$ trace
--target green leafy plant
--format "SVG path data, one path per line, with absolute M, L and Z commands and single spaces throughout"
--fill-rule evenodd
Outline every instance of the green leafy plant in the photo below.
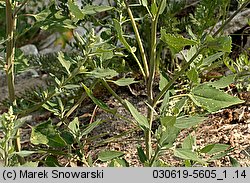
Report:
M 114 25 L 117 32 L 118 38 L 125 48 L 132 56 L 138 65 L 143 77 L 147 90 L 147 116 L 142 115 L 134 105 L 118 96 L 107 83 L 107 77 L 110 70 L 105 70 L 103 77 L 93 74 L 92 76 L 100 79 L 102 83 L 115 98 L 131 113 L 135 120 L 137 125 L 143 130 L 145 142 L 145 150 L 138 148 L 139 158 L 145 166 L 154 166 L 159 164 L 159 155 L 167 149 L 171 148 L 175 140 L 181 129 L 193 127 L 202 122 L 205 118 L 198 116 L 183 117 L 181 113 L 187 99 L 186 98 L 177 103 L 175 109 L 179 110 L 166 115 L 159 115 L 156 108 L 161 103 L 160 109 L 167 110 L 170 101 L 169 92 L 174 83 L 186 72 L 188 68 L 191 68 L 187 75 L 190 81 L 194 84 L 190 90 L 183 96 L 187 96 L 192 100 L 194 104 L 210 112 L 214 112 L 226 107 L 244 102 L 219 90 L 218 83 L 223 82 L 207 83 L 201 84 L 199 81 L 199 76 L 195 66 L 196 62 L 203 66 L 208 65 L 225 53 L 231 52 L 231 38 L 228 36 L 217 36 L 222 29 L 236 14 L 232 15 L 222 26 L 222 28 L 213 35 L 208 35 L 199 39 L 189 39 L 177 34 L 175 35 L 166 33 L 164 29 L 161 30 L 161 40 L 166 43 L 173 55 L 181 51 L 189 45 L 191 51 L 189 55 L 184 56 L 185 60 L 178 72 L 172 76 L 164 79 L 166 83 L 161 85 L 161 89 L 159 93 L 155 93 L 153 86 L 155 80 L 157 57 L 157 47 L 160 40 L 157 39 L 158 21 L 166 6 L 167 0 L 153 1 L 150 3 L 144 0 L 142 4 L 146 9 L 150 18 L 151 29 L 150 40 L 150 48 L 149 55 L 146 54 L 143 46 L 142 39 L 139 33 L 137 24 L 130 6 L 126 1 L 121 2 L 120 6 L 126 8 L 134 33 L 138 48 L 138 51 L 135 46 L 131 46 L 127 41 L 122 29 L 123 24 L 126 22 L 120 11 L 120 19 L 113 19 Z M 151 130 L 154 119 L 160 119 L 160 124 L 155 133 Z M 204 165 L 206 161 L 201 161 L 197 158 L 193 159 L 194 155 L 190 151 L 186 156 Z M 157 146 L 153 150 L 152 143 L 152 138 L 156 138 L 157 142 Z M 207 56 L 207 53 L 212 51 L 216 54 Z M 180 156 L 181 151 L 175 150 L 176 154 Z M 248 4 L 246 2 L 238 11 L 238 12 Z M 182 98 L 183 94 L 178 97 Z
M 51 85 L 43 91 L 39 90 L 35 95 L 36 99 L 33 103 L 24 99 L 18 101 L 15 95 L 14 84 L 15 37 L 14 32 L 16 26 L 15 22 L 19 12 L 27 1 L 21 3 L 5 1 L 6 13 L 6 57 L 5 69 L 8 83 L 10 106 L 14 111 L 1 117 L 2 126 L 6 135 L 2 142 L 2 156 L 5 166 L 10 166 L 10 157 L 14 154 L 22 157 L 37 153 L 44 156 L 38 160 L 48 166 L 62 166 L 58 159 L 65 156 L 69 164 L 78 160 L 86 166 L 93 166 L 96 161 L 108 162 L 110 166 L 129 166 L 123 157 L 124 153 L 119 151 L 101 151 L 95 161 L 84 148 L 98 137 L 88 137 L 96 127 L 106 121 L 92 120 L 87 124 L 83 125 L 78 117 L 70 117 L 88 96 L 99 108 L 131 123 L 136 127 L 132 131 L 140 129 L 144 134 L 144 142 L 137 147 L 139 159 L 144 166 L 166 166 L 168 162 L 162 162 L 159 157 L 167 150 L 172 151 L 175 156 L 184 159 L 185 166 L 204 165 L 213 160 L 224 156 L 231 150 L 227 145 L 217 144 L 210 144 L 202 148 L 196 148 L 195 137 L 189 135 L 184 141 L 181 148 L 173 146 L 181 130 L 189 128 L 193 129 L 205 120 L 208 114 L 230 106 L 245 102 L 226 93 L 222 89 L 235 81 L 236 75 L 230 75 L 214 81 L 202 81 L 201 76 L 206 69 L 213 66 L 214 62 L 226 57 L 231 51 L 232 37 L 220 35 L 223 28 L 250 2 L 245 2 L 235 13 L 227 17 L 228 1 L 212 3 L 204 0 L 200 3 L 192 19 L 193 24 L 199 24 L 198 29 L 186 27 L 187 36 L 180 35 L 175 26 L 177 20 L 169 24 L 170 29 L 160 21 L 164 14 L 174 17 L 173 9 L 183 7 L 176 4 L 172 7 L 168 0 L 154 0 L 150 1 L 142 0 L 139 4 L 130 4 L 125 0 L 116 0 L 117 6 L 97 6 L 90 3 L 80 7 L 76 5 L 75 1 L 70 0 L 65 3 L 61 3 L 57 6 L 52 2 L 49 7 L 36 14 L 25 14 L 34 19 L 34 27 L 38 27 L 44 30 L 60 31 L 64 47 L 68 37 L 63 33 L 70 32 L 69 36 L 74 38 L 72 45 L 77 51 L 71 55 L 60 52 L 53 57 L 55 62 L 49 65 L 45 63 L 41 66 L 47 69 L 50 78 Z M 20 126 L 13 128 L 18 120 L 42 108 L 49 111 L 58 119 L 56 123 L 50 119 L 31 127 L 32 131 L 30 140 L 34 147 L 31 151 L 21 151 L 18 130 Z M 147 108 L 147 114 L 142 114 L 138 108 L 130 101 L 118 95 L 113 86 L 124 87 L 139 83 L 144 84 L 147 96 L 145 104 Z M 94 94 L 99 86 L 106 88 L 110 94 L 114 96 L 132 116 L 133 120 L 128 119 L 117 113 L 116 109 L 112 109 Z M 77 31 L 73 31 L 78 25 L 84 26 L 85 21 L 94 22 L 95 26 L 106 27 L 101 33 L 97 34 L 94 29 L 86 28 L 86 34 L 80 35 Z M 171 64 L 178 65 L 170 72 L 158 62 L 162 59 L 161 52 L 167 50 L 171 58 Z M 212 36 L 206 29 L 213 27 L 221 17 L 224 21 L 221 27 Z M 94 16 L 100 13 L 112 10 L 112 14 L 100 20 Z M 141 74 L 142 82 L 127 73 L 134 70 Z M 183 58 L 181 63 L 176 64 L 177 54 L 181 54 Z M 15 139 L 16 153 L 10 147 L 10 142 Z M 128 69 L 130 63 L 137 66 L 138 70 L 134 69 Z M 190 106 L 201 111 L 190 112 Z M 159 88 L 154 86 L 159 76 Z M 212 157 L 209 159 L 204 159 L 205 154 Z M 135 12 L 134 8 L 139 7 L 141 11 Z M 156 129 L 152 128 L 154 123 L 158 123 Z M 24 164 L 23 159 L 19 159 L 19 163 Z M 180 85 L 176 85 L 177 81 L 181 81 Z M 206 9 L 207 14 L 200 10 Z M 232 163 L 238 164 L 231 158 Z M 15 117 L 9 119 L 8 115 Z M 148 30 L 143 32 L 143 27 Z

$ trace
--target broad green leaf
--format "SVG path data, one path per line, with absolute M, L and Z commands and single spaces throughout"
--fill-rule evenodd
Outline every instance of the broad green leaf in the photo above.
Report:
M 119 86 L 127 86 L 131 84 L 137 83 L 140 81 L 134 81 L 134 78 L 123 78 L 119 79 L 115 81 L 113 81 L 109 80 L 109 81 L 114 83 Z
M 79 129 L 80 131 L 79 126 L 79 122 L 78 117 L 75 117 L 74 120 L 69 123 L 68 127 L 71 131 L 71 134 L 72 132 L 74 136 L 77 136 L 79 133 Z
M 112 78 L 118 75 L 118 73 L 114 70 L 108 68 L 104 69 L 106 68 L 95 68 L 97 69 L 92 70 L 94 71 L 88 72 L 88 75 L 93 77 L 102 79 L 105 78 Z
M 98 120 L 88 125 L 81 133 L 82 136 L 89 134 L 89 133 L 103 121 L 100 120 Z
M 206 146 L 199 151 L 202 153 L 206 153 L 210 155 L 214 154 L 227 150 L 230 146 L 231 145 L 221 144 L 210 144 Z
M 162 91 L 164 87 L 168 84 L 168 79 L 163 75 L 165 74 L 160 73 L 160 77 L 159 86 L 160 91 Z
M 47 145 L 51 147 L 65 147 L 66 143 L 56 130 L 55 130 L 53 125 L 52 124 L 51 120 L 49 120 L 45 122 L 38 125 L 34 127 L 32 127 L 31 137 L 30 139 L 32 144 L 37 145 L 42 144 Z
M 149 124 L 146 117 L 139 113 L 137 110 L 129 101 L 125 100 L 127 106 L 130 112 L 135 119 L 138 123 L 140 126 L 141 127 L 144 129 L 144 128 L 149 129 Z
M 193 137 L 190 133 L 184 140 L 182 144 L 182 149 L 187 149 L 192 150 L 194 145 L 195 145 L 195 137 Z
M 67 60 L 66 59 L 64 56 L 65 55 L 61 52 L 59 52 L 58 55 L 58 57 L 57 57 L 61 64 L 66 70 L 69 75 L 70 73 L 70 71 L 69 71 L 71 64 L 71 62 Z
M 166 117 L 161 117 L 160 120 L 162 126 L 166 129 L 170 127 L 173 127 L 175 125 L 176 121 L 176 116 L 164 116 Z
M 105 162 L 105 161 L 109 161 L 113 159 L 121 156 L 125 154 L 125 153 L 118 151 L 103 151 L 99 153 L 98 156 L 98 160 Z
M 218 59 L 223 55 L 226 53 L 222 52 L 219 52 L 217 53 L 216 53 L 204 59 L 201 66 L 210 66 L 208 65 L 213 64 L 211 63 Z
M 160 14 L 162 14 L 164 11 L 166 7 L 166 0 L 163 0 L 162 5 L 160 8 L 159 13 Z
M 152 3 L 151 8 L 151 12 L 153 16 L 156 16 L 158 9 L 157 5 L 155 4 L 157 3 Z
M 197 70 L 193 67 L 188 71 L 187 72 L 186 74 L 189 80 L 194 83 L 199 83 L 199 75 Z
M 234 167 L 241 167 L 240 163 L 235 159 L 231 157 L 228 158 L 230 158 L 230 162 L 233 168 Z
M 202 84 L 204 85 L 200 85 L 192 89 L 191 94 L 191 98 L 194 102 L 197 105 L 203 107 L 209 111 L 210 112 L 214 112 L 219 110 L 223 108 L 242 103 L 244 103 L 244 101 L 223 92 L 213 87 L 206 84 Z
M 110 6 L 100 5 L 87 5 L 82 8 L 82 13 L 86 15 L 91 15 L 102 12 L 111 10 L 114 8 Z
M 31 15 L 36 19 L 37 22 L 42 22 L 46 20 L 47 18 L 51 13 L 50 9 L 48 8 L 45 9 L 39 13 L 35 15 Z
M 145 163 L 147 160 L 147 158 L 144 152 L 144 151 L 140 145 L 138 148 L 137 146 L 137 151 L 139 158 L 139 159 L 141 163 Z
M 161 32 L 161 40 L 166 43 L 167 43 L 170 49 L 175 53 L 177 53 L 181 51 L 185 46 L 190 45 L 196 45 L 197 43 L 196 41 L 185 38 L 181 35 L 177 35 L 169 34 L 166 33 L 166 30 L 162 29 Z
M 184 129 L 192 127 L 201 123 L 206 119 L 205 117 L 193 116 L 189 117 L 183 117 L 177 118 L 175 125 L 175 127 L 179 128 L 180 129 Z
M 212 36 L 208 36 L 206 42 L 208 47 L 217 51 L 229 52 L 227 53 L 231 52 L 232 42 L 232 40 L 230 36 L 224 36 L 213 38 Z
M 162 127 L 162 131 L 159 144 L 164 148 L 170 148 L 175 140 L 180 131 L 179 129 L 174 126 L 176 122 L 176 116 L 164 116 L 166 117 L 162 117 L 160 120 Z
M 78 20 L 82 20 L 84 18 L 84 14 L 83 13 L 80 9 L 72 0 L 68 0 L 68 5 L 70 13 Z
M 218 80 L 213 82 L 208 82 L 207 84 L 214 87 L 218 89 L 227 87 L 228 86 L 232 83 L 234 83 L 236 75 L 228 75 L 230 76 L 225 76 Z
M 192 151 L 188 149 L 177 148 L 174 150 L 174 154 L 175 156 L 185 160 L 192 160 L 198 162 L 202 164 L 206 164 L 206 161 L 205 161 L 201 159 Z
M 83 84 L 82 85 L 84 88 L 86 92 L 86 93 L 91 99 L 94 103 L 102 109 L 111 113 L 114 113 L 115 111 L 110 109 L 107 105 L 107 104 L 103 102 L 100 100 L 99 100 L 93 96 L 92 91 Z

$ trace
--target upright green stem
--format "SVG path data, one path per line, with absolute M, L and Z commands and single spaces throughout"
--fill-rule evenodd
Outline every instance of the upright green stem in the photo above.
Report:
M 154 98 L 153 93 L 153 84 L 155 76 L 156 58 L 156 39 L 157 23 L 157 19 L 153 20 L 151 30 L 151 44 L 150 63 L 150 72 L 147 84 L 147 88 L 148 100 L 149 105 L 152 106 L 152 103 Z M 153 120 L 153 115 L 154 117 L 153 111 L 149 106 L 148 109 L 148 113 L 149 129 L 145 131 L 145 135 L 146 151 L 146 155 L 148 159 L 151 159 L 152 151 L 151 143 L 152 139 L 151 135 L 151 131 Z
M 150 61 L 150 72 L 148 80 L 147 90 L 148 96 L 148 101 L 151 106 L 153 99 L 153 84 L 155 76 L 156 60 L 156 48 L 157 44 L 156 42 L 157 24 L 157 19 L 156 19 L 154 20 L 153 20 L 151 28 L 151 44 Z
M 15 47 L 15 43 L 14 32 L 16 29 L 16 15 L 13 14 L 12 9 L 12 2 L 11 0 L 7 0 L 5 1 L 6 5 L 6 40 L 7 38 L 6 45 L 6 61 L 5 70 L 6 74 L 7 82 L 9 97 L 10 102 L 12 106 L 16 106 L 15 90 L 14 75 L 14 65 Z M 16 152 L 20 152 L 21 151 L 20 132 L 18 128 L 16 135 L 16 137 L 13 141 L 14 147 Z M 19 163 L 23 164 L 24 162 L 23 158 L 22 158 L 18 156 Z M 14 5 L 17 5 L 16 1 L 15 3 L 14 1 Z
M 127 11 L 131 21 L 133 29 L 135 33 L 135 35 L 139 48 L 141 56 L 144 66 L 144 70 L 146 77 L 146 79 L 149 75 L 149 71 L 148 64 L 146 56 L 142 42 L 140 36 L 138 29 L 136 25 L 136 23 L 131 10 L 127 2 L 125 1 L 127 0 L 124 0 L 125 6 L 126 4 Z
M 150 63 L 149 69 L 150 67 L 149 75 L 147 83 L 147 90 L 148 98 L 148 102 L 151 107 L 148 107 L 148 113 L 149 129 L 145 131 L 145 135 L 146 151 L 146 155 L 148 159 L 151 159 L 152 153 L 151 140 L 152 142 L 151 131 L 152 126 L 154 114 L 153 108 L 154 108 L 153 104 L 154 100 L 153 91 L 153 85 L 155 76 L 156 68 L 156 57 L 157 37 L 157 29 L 158 21 L 160 13 L 160 10 L 163 3 L 163 0 L 161 0 L 160 4 L 159 5 L 158 11 L 156 15 L 152 17 L 151 32 L 151 42 L 150 61 L 149 65 Z
M 9 99 L 12 105 L 16 105 L 15 97 L 14 78 L 14 59 L 15 47 L 14 32 L 16 25 L 16 17 L 13 16 L 12 11 L 12 5 L 10 0 L 6 0 L 6 39 L 7 37 L 6 46 L 6 62 L 5 69 L 7 78 L 7 82 L 9 95 Z

